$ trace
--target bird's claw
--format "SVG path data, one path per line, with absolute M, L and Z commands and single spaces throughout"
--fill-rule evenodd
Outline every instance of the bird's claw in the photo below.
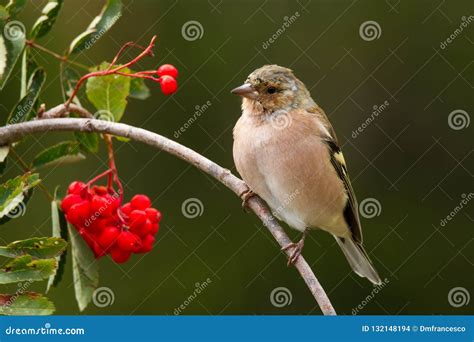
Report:
M 291 248 L 293 248 L 293 250 L 289 256 L 287 266 L 289 267 L 295 264 L 298 258 L 301 254 L 304 246 L 304 241 L 303 239 L 295 243 L 293 242 L 289 244 L 281 249 L 282 251 L 286 251 Z
M 248 208 L 248 200 L 252 197 L 257 195 L 252 191 L 253 190 L 248 189 L 244 191 L 240 196 L 242 200 L 242 208 L 245 210 L 249 209 Z

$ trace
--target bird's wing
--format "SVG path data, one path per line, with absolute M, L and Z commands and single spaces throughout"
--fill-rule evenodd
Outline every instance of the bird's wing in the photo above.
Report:
M 316 114 L 324 126 L 327 130 L 328 134 L 323 138 L 329 149 L 331 162 L 344 185 L 348 197 L 348 201 L 344 210 L 344 217 L 352 233 L 353 237 L 356 242 L 362 243 L 362 232 L 359 218 L 357 201 L 349 178 L 344 156 L 339 146 L 335 132 L 326 115 L 320 107 L 316 105 L 315 107 L 308 110 L 311 113 Z

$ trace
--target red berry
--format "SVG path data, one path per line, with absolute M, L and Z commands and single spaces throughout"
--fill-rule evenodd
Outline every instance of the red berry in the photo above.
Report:
M 75 194 L 80 195 L 81 190 L 86 186 L 83 182 L 75 181 L 71 183 L 68 188 L 68 194 Z
M 142 245 L 140 238 L 135 234 L 128 231 L 122 231 L 118 237 L 117 240 L 117 246 L 122 250 L 134 252 L 140 249 Z
M 152 226 L 151 230 L 151 234 L 156 235 L 158 233 L 159 229 L 159 224 L 157 223 L 153 223 Z
M 148 219 L 146 219 L 145 223 L 141 225 L 132 225 L 130 228 L 132 232 L 140 236 L 141 237 L 143 237 L 147 235 L 152 233 L 153 228 L 152 225 L 153 225 L 151 221 Z
M 130 257 L 132 252 L 123 250 L 117 247 L 115 247 L 111 250 L 111 254 L 110 252 L 112 258 L 115 262 L 120 264 L 126 262 Z
M 131 229 L 140 229 L 139 225 L 140 226 L 144 225 L 147 219 L 147 215 L 145 211 L 139 210 L 134 210 L 130 213 L 129 218 L 129 225 Z
M 159 76 L 163 76 L 165 75 L 170 76 L 174 78 L 177 78 L 178 74 L 178 70 L 173 65 L 169 64 L 163 64 L 165 65 L 161 65 L 157 70 L 158 77 Z
M 84 226 L 87 220 L 90 219 L 90 205 L 88 201 L 82 201 L 82 202 L 75 204 L 70 207 L 66 217 L 69 222 L 76 226 Z
M 94 195 L 92 198 L 91 203 L 91 207 L 92 215 L 98 217 L 102 216 L 102 214 L 106 215 L 107 216 L 111 213 L 109 208 L 107 215 L 105 212 L 109 207 L 108 203 L 107 203 L 106 199 L 98 195 Z
M 98 238 L 97 241 L 102 248 L 107 249 L 111 248 L 115 243 L 117 240 L 120 233 L 119 229 L 115 227 L 111 226 L 105 228 Z
M 151 235 L 146 235 L 143 240 L 143 243 L 141 248 L 139 251 L 139 253 L 145 253 L 149 252 L 153 249 L 154 241 L 155 243 L 155 238 Z
M 69 194 L 62 200 L 61 205 L 62 211 L 66 213 L 67 212 L 68 212 L 71 206 L 78 203 L 82 201 L 82 198 L 78 195 L 73 194 Z
M 103 186 L 94 186 L 91 190 L 92 193 L 102 196 L 107 194 L 108 192 L 107 187 Z
M 163 94 L 168 95 L 170 95 L 176 92 L 178 85 L 176 79 L 170 76 L 166 75 L 162 76 L 160 76 L 159 80 Z
M 131 200 L 130 202 L 133 208 L 136 209 L 140 210 L 144 210 L 150 207 L 151 206 L 151 202 L 148 196 L 138 194 L 140 195 L 135 195 Z
M 159 221 L 160 218 L 161 220 L 161 214 L 157 209 L 153 208 L 146 208 L 145 211 L 149 219 L 152 223 L 155 223 Z
M 125 204 L 121 207 L 121 211 L 127 216 L 129 216 L 131 212 L 133 209 L 130 202 L 129 202 Z

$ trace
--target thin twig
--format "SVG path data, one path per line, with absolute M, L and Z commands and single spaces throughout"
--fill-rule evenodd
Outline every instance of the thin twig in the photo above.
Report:
M 240 179 L 236 177 L 229 171 L 191 149 L 158 134 L 139 128 L 124 124 L 92 119 L 59 118 L 38 120 L 15 124 L 0 128 L 0 145 L 10 144 L 30 134 L 51 131 L 73 131 L 106 133 L 131 139 L 135 141 L 141 142 L 169 153 L 176 156 L 215 178 L 230 189 L 236 194 L 240 196 L 248 190 L 247 185 Z M 325 315 L 337 315 L 327 295 L 305 259 L 301 255 L 296 261 L 295 266 L 299 272 Z M 259 218 L 282 247 L 287 246 L 291 241 L 283 229 L 273 216 L 263 200 L 257 196 L 253 196 L 248 201 L 248 206 Z M 45 113 L 42 117 L 52 117 L 51 110 Z M 57 113 L 61 113 L 61 108 L 53 108 Z M 63 106 L 63 112 L 60 116 L 68 110 Z M 284 252 L 289 256 L 291 249 Z M 70 103 L 69 110 L 73 108 Z

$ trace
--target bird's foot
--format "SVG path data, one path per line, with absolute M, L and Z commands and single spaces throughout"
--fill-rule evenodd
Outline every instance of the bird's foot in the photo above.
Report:
M 289 244 L 281 249 L 282 251 L 286 251 L 289 249 L 293 248 L 293 250 L 289 256 L 288 262 L 287 265 L 288 267 L 292 265 L 294 265 L 298 258 L 301 254 L 304 246 L 304 238 L 302 239 L 296 243 L 293 242 Z
M 256 196 L 256 195 L 252 190 L 248 189 L 241 194 L 240 193 L 240 197 L 242 200 L 242 208 L 247 211 L 248 209 L 248 200 L 252 197 Z

